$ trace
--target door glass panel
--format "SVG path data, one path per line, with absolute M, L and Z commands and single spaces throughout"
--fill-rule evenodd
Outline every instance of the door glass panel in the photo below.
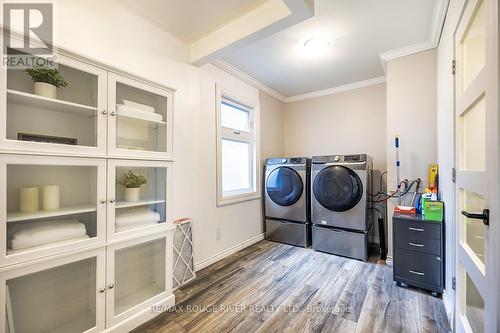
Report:
M 460 116 L 461 133 L 461 142 L 460 146 L 461 150 L 461 169 L 467 171 L 485 171 L 486 143 L 486 137 L 485 133 L 486 123 L 486 108 L 485 97 L 483 96 Z
M 96 326 L 96 257 L 88 259 L 11 279 L 7 281 L 7 302 L 12 308 L 12 318 L 8 318 L 7 323 L 12 322 L 9 332 L 37 333 L 41 332 L 76 333 L 83 332 Z
M 250 186 L 251 169 L 250 168 L 250 156 L 251 148 L 250 143 L 223 139 L 222 142 L 222 183 L 224 195 L 236 194 L 239 192 L 244 192 L 249 190 Z
M 165 238 L 160 239 L 137 245 L 115 251 L 115 316 L 165 291 Z
M 116 84 L 116 111 L 117 115 L 116 142 L 117 148 L 122 149 L 158 152 L 166 152 L 167 148 L 167 97 L 155 94 L 120 83 Z
M 345 167 L 336 165 L 325 168 L 316 175 L 313 185 L 313 192 L 316 199 L 322 206 L 332 211 L 341 212 L 351 209 L 360 201 L 363 193 L 363 187 L 360 179 L 355 172 Z
M 26 251 L 30 251 L 58 244 L 76 242 L 97 236 L 97 166 L 27 165 L 7 164 L 7 239 L 6 243 L 8 255 Z
M 464 231 L 463 240 L 466 244 L 483 263 L 485 263 L 485 227 L 482 220 L 476 219 L 471 219 L 461 215 L 463 226 L 462 230 Z M 462 203 L 462 210 L 473 213 L 481 213 L 485 207 L 485 199 L 478 194 L 462 189 L 460 191 Z
M 478 290 L 470 277 L 466 271 L 465 274 L 466 277 L 465 282 L 465 296 L 466 300 L 465 305 L 465 315 L 474 333 L 484 332 L 484 310 L 485 308 L 484 301 Z
M 486 22 L 485 1 L 483 1 L 472 20 L 469 28 L 466 32 L 462 41 L 463 71 L 463 81 L 462 91 L 465 91 L 477 76 L 485 64 L 486 42 Z
M 266 183 L 266 189 L 268 194 L 272 201 L 281 206 L 288 206 L 292 205 L 300 199 L 303 191 L 303 183 L 298 173 L 292 169 L 287 167 L 279 167 L 272 171 L 267 178 Z
M 165 167 L 116 167 L 116 182 L 115 186 L 116 190 L 115 217 L 115 232 L 121 232 L 139 228 L 151 226 L 166 221 L 166 173 L 167 171 Z
M 50 95 L 46 88 L 39 88 L 40 83 L 34 83 L 31 78 L 23 69 L 7 69 L 7 139 L 13 140 L 43 142 L 57 144 L 97 147 L 97 126 L 98 76 L 58 63 L 58 70 L 60 74 L 67 83 L 67 87 L 49 88 L 55 91 L 55 95 Z
M 223 101 L 221 105 L 221 117 L 222 115 L 221 124 L 224 127 L 234 129 L 240 131 L 249 132 L 249 128 L 250 116 L 249 111 L 238 107 L 231 103 Z

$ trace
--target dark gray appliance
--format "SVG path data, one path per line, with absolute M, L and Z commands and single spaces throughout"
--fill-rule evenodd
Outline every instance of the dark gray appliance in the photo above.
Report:
M 305 157 L 297 158 L 271 158 L 266 160 L 264 179 L 264 204 L 266 220 L 266 239 L 298 246 L 308 247 L 310 244 L 310 221 L 309 188 L 310 160 Z
M 357 154 L 355 155 L 343 155 L 317 156 L 312 158 L 311 175 L 311 216 L 313 225 L 312 232 L 312 247 L 317 250 L 367 261 L 368 255 L 368 233 L 371 227 L 371 222 L 369 218 L 369 209 L 368 194 L 371 190 L 372 166 L 372 160 L 365 154 Z

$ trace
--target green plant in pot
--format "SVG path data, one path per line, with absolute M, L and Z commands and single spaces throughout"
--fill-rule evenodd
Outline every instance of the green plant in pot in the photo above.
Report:
M 34 91 L 36 95 L 52 98 L 57 98 L 57 88 L 66 87 L 67 83 L 57 69 L 42 67 L 35 66 L 25 70 L 28 75 L 30 75 L 34 83 Z
M 145 177 L 141 175 L 136 175 L 130 170 L 124 174 L 120 180 L 119 184 L 125 187 L 125 200 L 128 202 L 135 202 L 140 200 L 140 187 L 148 182 Z

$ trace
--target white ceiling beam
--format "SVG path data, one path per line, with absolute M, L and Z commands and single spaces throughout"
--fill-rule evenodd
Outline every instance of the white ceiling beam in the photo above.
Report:
M 191 44 L 190 49 L 190 57 L 191 63 L 199 66 L 220 58 L 234 50 L 239 49 L 294 25 L 314 15 L 313 0 L 269 0 L 269 1 L 206 36 Z

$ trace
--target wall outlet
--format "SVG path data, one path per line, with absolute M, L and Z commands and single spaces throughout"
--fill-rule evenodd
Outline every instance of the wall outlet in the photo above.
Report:
M 220 240 L 221 238 L 221 232 L 220 228 L 216 228 L 216 240 Z

